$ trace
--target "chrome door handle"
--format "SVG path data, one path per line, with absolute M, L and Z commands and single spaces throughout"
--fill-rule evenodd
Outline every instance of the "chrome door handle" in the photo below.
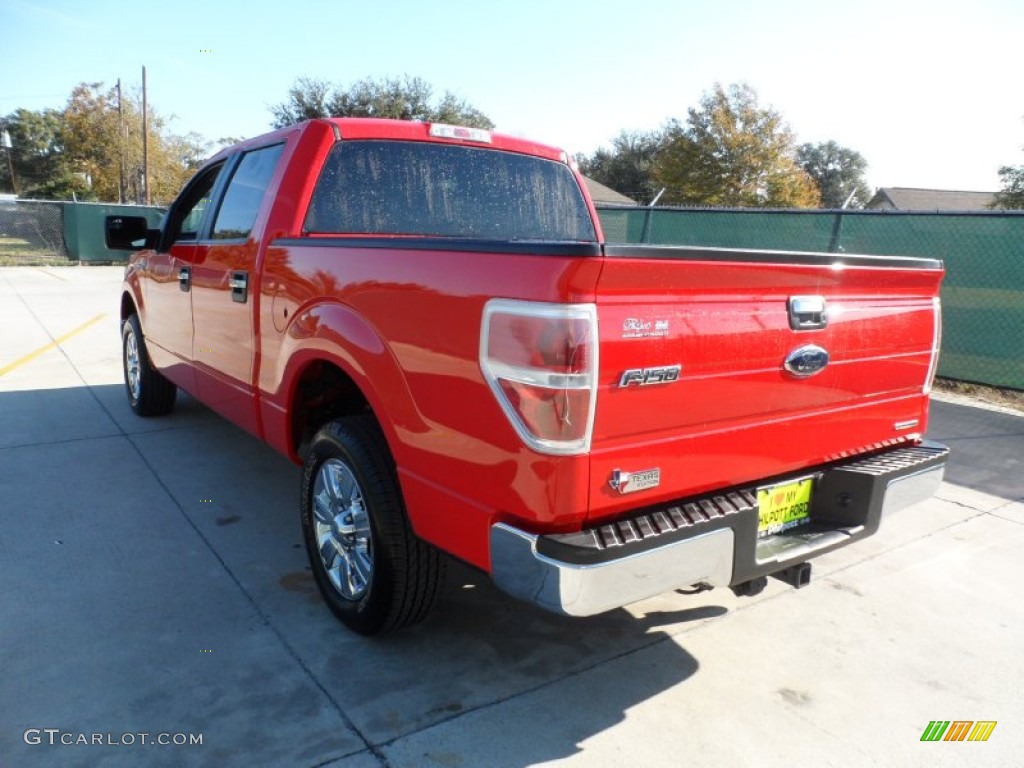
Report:
M 231 297 L 234 302 L 243 303 L 247 302 L 248 284 L 248 273 L 244 271 L 236 271 L 232 273 L 231 277 L 228 281 L 228 285 L 231 290 Z

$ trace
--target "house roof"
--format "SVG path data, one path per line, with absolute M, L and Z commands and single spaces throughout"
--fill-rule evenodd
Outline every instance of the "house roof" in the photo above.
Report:
M 878 189 L 865 208 L 872 209 L 889 209 L 915 211 L 957 211 L 988 210 L 996 198 L 994 192 L 945 190 L 893 187 L 883 187 Z
M 582 176 L 592 199 L 595 204 L 607 204 L 637 206 L 636 201 L 590 178 L 586 176 Z

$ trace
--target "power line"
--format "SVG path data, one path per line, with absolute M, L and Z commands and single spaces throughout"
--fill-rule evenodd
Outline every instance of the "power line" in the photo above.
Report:
M 65 93 L 48 94 L 20 95 L 0 95 L 0 101 L 39 98 L 54 98 L 67 96 L 69 94 Z

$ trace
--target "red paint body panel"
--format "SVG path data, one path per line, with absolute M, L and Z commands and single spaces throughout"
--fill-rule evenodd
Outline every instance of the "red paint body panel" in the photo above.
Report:
M 240 271 L 255 275 L 257 243 L 250 241 L 245 243 L 211 245 L 193 267 L 192 278 L 193 345 L 192 356 L 197 384 L 197 396 L 209 406 L 248 431 L 259 435 L 256 410 L 252 387 L 256 348 L 251 302 L 241 303 L 232 300 L 229 282 L 233 273 Z
M 598 301 L 601 341 L 601 393 L 594 433 L 590 522 L 612 516 L 639 503 L 652 503 L 793 471 L 889 440 L 924 434 L 928 399 L 921 391 L 928 372 L 935 329 L 932 297 L 937 295 L 941 271 L 854 267 L 837 270 L 819 266 L 719 262 L 607 259 L 600 283 Z M 827 301 L 829 322 L 825 329 L 794 331 L 789 327 L 788 296 L 821 294 Z M 782 363 L 791 351 L 806 344 L 818 345 L 830 352 L 830 364 L 820 373 L 802 380 L 783 371 Z M 616 493 L 606 483 L 614 470 L 639 471 L 653 466 L 661 469 L 661 486 L 627 498 Z M 629 369 L 681 364 L 679 380 L 673 384 L 622 388 L 617 386 L 623 371 Z M 918 420 L 912 430 L 896 430 L 895 423 Z
M 189 267 L 204 250 L 203 246 L 192 243 L 175 244 L 168 252 L 143 252 L 144 256 L 135 262 L 143 265 L 139 271 L 139 287 L 145 298 L 145 304 L 136 299 L 136 306 L 140 308 L 143 330 L 146 336 L 149 353 L 154 365 L 178 386 L 191 393 L 197 391 L 194 370 L 191 363 L 193 334 L 190 293 L 180 290 L 179 272 L 182 267 Z
M 259 387 L 264 401 L 264 422 L 276 448 L 286 451 L 288 407 L 294 381 L 309 362 L 326 358 L 347 372 L 359 386 L 378 415 L 399 468 L 411 520 L 418 534 L 476 565 L 486 566 L 486 532 L 494 521 L 515 521 L 552 530 L 570 530 L 578 526 L 587 502 L 589 469 L 588 457 L 542 457 L 525 447 L 514 433 L 483 378 L 478 362 L 480 321 L 485 300 L 498 295 L 554 303 L 593 301 L 601 260 L 470 252 L 405 250 L 331 247 L 312 240 L 308 246 L 269 249 L 263 284 L 278 287 L 265 301 L 262 343 L 264 354 Z M 411 501 L 419 495 L 447 498 L 442 506 Z M 456 529 L 474 545 L 456 546 L 449 540 Z
M 926 427 L 927 397 L 924 393 L 935 334 L 934 299 L 942 270 L 792 264 L 782 254 L 772 261 L 535 255 L 474 246 L 474 250 L 409 248 L 393 236 L 383 248 L 303 236 L 302 227 L 321 167 L 337 140 L 384 139 L 449 143 L 429 136 L 429 125 L 376 120 L 315 120 L 226 148 L 211 164 L 278 141 L 287 144 L 247 242 L 175 244 L 168 253 L 142 252 L 134 256 L 124 288 L 138 306 L 156 365 L 183 387 L 296 461 L 295 384 L 311 365 L 327 362 L 347 373 L 373 409 L 393 454 L 411 522 L 418 535 L 478 567 L 489 569 L 488 532 L 496 521 L 538 533 L 568 531 L 653 503 L 777 475 L 893 442 L 919 439 Z M 486 302 L 493 298 L 560 304 L 597 304 L 599 344 L 597 405 L 590 453 L 562 456 L 536 453 L 518 436 L 480 370 L 481 320 Z M 821 295 L 829 305 L 829 325 L 823 330 L 794 331 L 788 327 L 787 299 L 794 295 Z M 801 380 L 782 370 L 785 356 L 804 343 L 820 345 L 832 355 L 828 368 Z M 607 483 L 615 469 L 633 472 L 655 467 L 662 471 L 659 487 L 622 496 Z M 619 387 L 626 369 L 681 365 L 678 382 L 646 387 Z M 561 161 L 561 151 L 495 133 L 488 147 Z M 226 280 L 239 269 L 249 274 L 248 302 L 233 303 Z M 193 291 L 179 292 L 176 269 L 183 260 L 193 266 Z M 579 183 L 600 239 L 601 229 L 585 186 Z

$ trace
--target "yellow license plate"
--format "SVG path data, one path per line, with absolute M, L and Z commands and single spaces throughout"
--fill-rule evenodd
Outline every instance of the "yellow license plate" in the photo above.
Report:
M 759 523 L 758 535 L 762 537 L 779 533 L 809 522 L 810 506 L 813 482 L 811 477 L 802 480 L 759 489 L 758 494 Z

